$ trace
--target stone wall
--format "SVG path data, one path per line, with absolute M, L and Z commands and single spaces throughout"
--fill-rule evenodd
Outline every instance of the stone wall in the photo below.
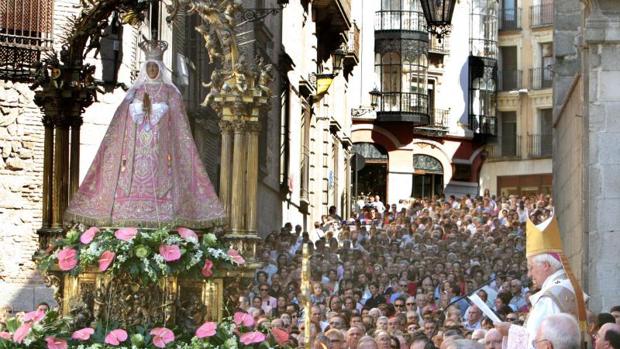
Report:
M 620 222 L 620 178 L 618 174 L 620 170 L 620 90 L 618 86 L 620 79 L 620 67 L 617 62 L 620 52 L 620 3 L 614 0 L 600 0 L 591 3 L 592 8 L 586 10 L 583 40 L 583 73 L 587 76 L 584 103 L 585 110 L 584 117 L 587 135 L 584 144 L 587 148 L 585 159 L 587 180 L 585 202 L 587 212 L 588 256 L 587 265 L 588 289 L 591 295 L 590 305 L 593 311 L 608 311 L 611 306 L 620 304 L 620 260 L 617 253 L 620 248 L 620 233 L 618 229 Z
M 3 248 L 0 254 L 0 277 L 4 279 L 0 283 L 2 294 L 0 304 L 7 303 L 12 304 L 15 310 L 30 310 L 40 301 L 52 302 L 51 292 L 43 286 L 40 276 L 36 272 L 32 257 L 38 246 L 36 230 L 41 227 L 41 212 L 43 153 L 43 129 L 40 110 L 33 102 L 34 93 L 24 84 L 14 84 L 10 82 L 0 82 L 0 244 Z

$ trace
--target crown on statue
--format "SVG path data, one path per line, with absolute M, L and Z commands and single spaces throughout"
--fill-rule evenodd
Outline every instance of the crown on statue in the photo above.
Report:
M 562 253 L 562 243 L 559 230 L 559 226 L 556 218 L 554 216 L 537 225 L 528 219 L 526 225 L 526 257 L 529 257 L 545 253 Z
M 168 47 L 168 43 L 166 41 L 154 40 L 146 40 L 139 43 L 139 47 L 144 51 L 146 60 L 152 60 L 163 61 L 163 55 L 165 51 L 166 51 Z

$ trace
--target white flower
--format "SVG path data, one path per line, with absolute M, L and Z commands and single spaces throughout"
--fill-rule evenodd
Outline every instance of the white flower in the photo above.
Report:
M 237 341 L 235 337 L 231 337 L 224 342 L 224 348 L 231 349 L 237 349 L 238 345 Z

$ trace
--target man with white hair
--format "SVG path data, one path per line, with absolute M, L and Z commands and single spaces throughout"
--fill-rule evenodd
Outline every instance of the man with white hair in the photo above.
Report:
M 494 328 L 489 330 L 486 334 L 484 338 L 484 341 L 485 349 L 502 349 L 502 342 L 503 344 L 502 336 L 499 332 L 499 331 Z
M 580 349 L 581 343 L 581 338 L 578 324 L 574 316 L 565 313 L 556 314 L 550 315 L 542 321 L 532 344 L 537 349 Z
M 496 327 L 502 335 L 509 335 L 509 340 L 527 340 L 530 349 L 534 348 L 532 340 L 535 338 L 543 320 L 551 315 L 563 313 L 567 313 L 585 322 L 585 307 L 583 303 L 583 297 L 578 297 L 574 291 L 575 287 L 581 292 L 579 285 L 571 280 L 570 271 L 565 270 L 562 260 L 562 245 L 557 220 L 553 217 L 538 225 L 534 225 L 531 221 L 527 221 L 527 230 L 526 253 L 528 273 L 534 284 L 534 289 L 540 289 L 529 298 L 532 306 L 525 324 L 525 328 L 507 323 L 498 323 Z

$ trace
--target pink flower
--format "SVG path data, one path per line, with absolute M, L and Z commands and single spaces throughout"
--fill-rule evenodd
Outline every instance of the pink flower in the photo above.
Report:
M 206 278 L 207 278 L 213 275 L 213 271 L 212 270 L 213 266 L 213 262 L 211 260 L 207 259 L 201 271 L 202 275 Z
M 10 333 L 5 331 L 1 331 L 3 332 L 0 332 L 0 339 L 9 340 L 11 340 L 12 337 Z
M 206 322 L 197 329 L 195 335 L 198 338 L 205 338 L 210 337 L 216 334 L 217 324 L 214 322 Z
M 115 258 L 115 253 L 110 251 L 104 251 L 100 257 L 99 260 L 99 271 L 102 272 L 106 271 Z
M 63 271 L 67 271 L 72 270 L 76 266 L 78 262 L 76 256 L 77 258 L 77 252 L 75 249 L 66 247 L 59 251 L 57 256 L 59 268 Z
M 93 240 L 95 236 L 100 230 L 96 227 L 92 227 L 88 229 L 80 236 L 80 240 L 82 244 L 89 244 Z
M 107 334 L 105 338 L 105 343 L 111 345 L 116 346 L 128 339 L 128 335 L 126 331 L 122 329 L 115 329 Z
M 271 330 L 273 336 L 276 341 L 280 346 L 284 346 L 289 340 L 289 334 L 285 331 L 282 329 L 276 327 Z
M 18 344 L 22 343 L 25 338 L 26 338 L 30 331 L 32 326 L 32 322 L 28 322 L 24 323 L 17 329 L 13 335 L 13 341 Z
M 177 231 L 182 238 L 188 241 L 196 242 L 198 241 L 198 237 L 196 233 L 192 230 L 187 228 L 182 227 L 178 227 Z
M 56 338 L 52 336 L 48 336 L 50 337 L 46 337 L 47 347 L 49 349 L 67 349 L 68 345 L 66 340 Z
M 240 341 L 245 345 L 250 345 L 252 344 L 264 342 L 266 338 L 266 336 L 262 333 L 258 331 L 257 331 L 245 333 L 240 337 Z
M 239 265 L 241 265 L 245 264 L 245 260 L 239 253 L 239 252 L 233 249 L 229 249 L 228 254 L 229 258 L 230 256 L 232 260 Z
M 175 337 L 173 332 L 169 329 L 165 328 L 161 327 L 163 328 L 153 328 L 150 333 L 153 337 L 152 341 L 155 346 L 159 348 L 163 348 L 167 345 L 166 344 L 171 342 L 174 341 Z
M 165 261 L 170 262 L 178 260 L 181 258 L 181 253 L 179 247 L 175 245 L 161 245 L 159 249 L 159 252 L 163 257 Z
M 125 241 L 129 241 L 131 240 L 137 235 L 138 231 L 136 228 L 122 228 L 118 230 L 114 234 L 117 239 L 119 239 Z
M 253 316 L 247 313 L 243 312 L 236 312 L 233 317 L 233 321 L 238 325 L 242 325 L 248 327 L 250 327 L 254 325 L 254 320 Z
M 35 323 L 39 321 L 45 316 L 45 312 L 41 310 L 36 310 L 27 313 L 23 316 L 22 321 L 25 322 L 31 321 L 35 322 Z
M 79 330 L 78 330 L 73 333 L 71 338 L 77 340 L 84 341 L 89 340 L 91 335 L 95 333 L 93 328 L 84 328 Z

